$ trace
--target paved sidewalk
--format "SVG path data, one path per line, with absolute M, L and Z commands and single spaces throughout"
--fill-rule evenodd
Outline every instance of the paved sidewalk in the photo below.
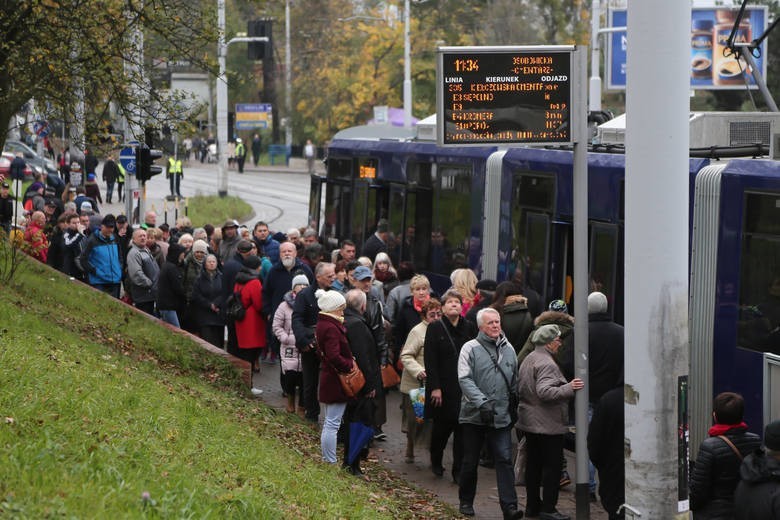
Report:
M 387 435 L 387 441 L 374 443 L 373 454 L 384 465 L 420 487 L 431 491 L 441 499 L 457 508 L 458 504 L 458 488 L 446 472 L 443 478 L 435 477 L 431 471 L 427 450 L 416 447 L 416 460 L 414 464 L 404 463 L 405 455 L 406 437 L 400 430 L 400 410 L 401 394 L 395 390 L 387 396 L 387 411 L 388 421 L 383 430 Z M 477 497 L 474 504 L 477 519 L 499 519 L 503 518 L 500 510 L 494 470 L 480 467 L 478 477 Z M 261 364 L 261 373 L 253 375 L 254 386 L 264 389 L 262 400 L 273 408 L 284 409 L 285 403 L 279 385 L 279 367 Z M 574 483 L 560 492 L 558 510 L 575 517 Z M 600 504 L 592 503 L 590 509 L 590 518 L 594 520 L 606 520 L 607 516 Z M 525 488 L 519 485 L 517 488 L 519 507 L 525 509 Z M 448 471 L 451 467 L 451 443 L 445 453 L 443 464 Z M 572 454 L 566 452 L 569 473 L 574 476 L 575 461 Z

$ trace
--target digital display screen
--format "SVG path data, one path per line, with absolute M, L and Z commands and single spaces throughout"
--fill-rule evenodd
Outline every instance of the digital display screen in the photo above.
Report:
M 487 48 L 466 47 L 462 48 L 443 48 L 439 50 L 439 103 L 438 110 L 439 142 L 443 145 L 480 145 L 510 143 L 547 143 L 560 144 L 572 142 L 571 128 L 572 78 L 572 47 L 557 48 L 529 47 Z

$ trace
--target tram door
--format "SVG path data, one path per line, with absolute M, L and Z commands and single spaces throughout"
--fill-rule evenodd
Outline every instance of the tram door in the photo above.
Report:
M 532 289 L 538 293 L 545 304 L 551 299 L 561 297 L 553 294 L 551 284 L 555 266 L 552 254 L 552 221 L 556 189 L 554 176 L 528 172 L 515 172 L 513 176 L 512 217 L 512 261 L 509 271 L 509 277 L 522 276 L 524 287 Z

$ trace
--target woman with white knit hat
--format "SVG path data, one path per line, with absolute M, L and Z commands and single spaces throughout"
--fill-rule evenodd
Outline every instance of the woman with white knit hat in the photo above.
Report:
M 342 294 L 333 290 L 324 291 L 320 289 L 316 291 L 317 303 L 320 310 L 315 332 L 318 352 L 320 356 L 319 398 L 325 417 L 321 437 L 321 445 L 323 460 L 334 465 L 337 461 L 336 450 L 338 430 L 349 398 L 344 394 L 337 374 L 351 371 L 354 361 L 347 340 L 343 314 L 347 303 Z

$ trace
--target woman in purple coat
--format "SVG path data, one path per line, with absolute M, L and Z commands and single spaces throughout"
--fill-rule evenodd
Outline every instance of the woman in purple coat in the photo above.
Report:
M 354 363 L 347 339 L 343 316 L 346 302 L 340 293 L 334 290 L 324 291 L 320 289 L 316 291 L 317 302 L 319 313 L 315 332 L 318 352 L 322 361 L 320 365 L 319 398 L 325 418 L 321 435 L 321 448 L 324 461 L 333 464 L 337 463 L 336 447 L 338 430 L 349 398 L 343 392 L 337 373 L 350 372 Z

